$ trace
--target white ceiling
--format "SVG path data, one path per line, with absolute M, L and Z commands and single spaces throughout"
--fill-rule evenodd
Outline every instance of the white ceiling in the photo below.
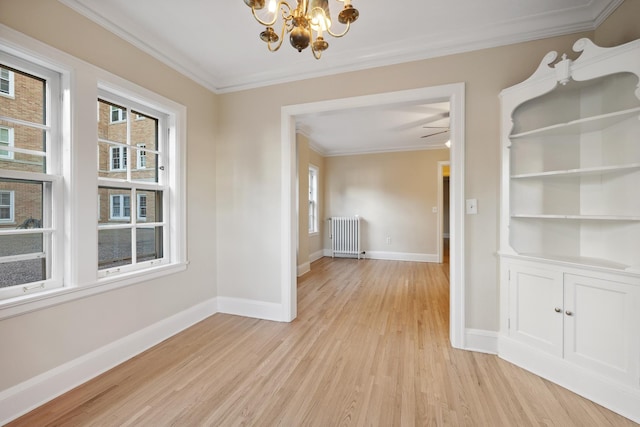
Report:
M 401 1 L 351 0 L 361 14 L 348 34 L 340 39 L 326 38 L 330 45 L 320 60 L 315 60 L 308 49 L 298 54 L 286 41 L 277 53 L 269 52 L 257 35 L 264 29 L 251 17 L 251 11 L 242 0 L 59 0 L 216 93 L 228 92 L 283 82 L 422 59 L 594 29 L 624 0 L 407 0 Z M 325 114 L 301 118 L 299 125 L 311 138 L 316 145 L 327 153 L 366 151 L 385 151 L 394 149 L 383 141 L 393 140 L 396 147 L 403 149 L 429 142 L 433 146 L 446 141 L 445 134 L 432 138 L 420 138 L 424 131 L 423 124 L 444 108 L 442 104 L 404 106 L 405 113 L 379 108 L 334 114 Z M 330 0 L 331 11 L 338 31 L 337 14 L 343 3 Z M 389 135 L 393 129 L 399 129 L 393 138 Z M 405 129 L 411 123 L 416 123 L 412 129 Z M 327 129 L 337 130 L 330 136 Z

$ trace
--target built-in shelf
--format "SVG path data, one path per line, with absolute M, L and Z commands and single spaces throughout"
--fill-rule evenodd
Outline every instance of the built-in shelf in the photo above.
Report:
M 566 123 L 562 123 L 514 134 L 509 137 L 512 140 L 528 137 L 533 137 L 567 135 L 573 135 L 601 130 L 632 117 L 640 115 L 640 107 L 589 117 L 574 120 Z
M 551 261 L 555 261 L 586 266 L 611 269 L 623 271 L 629 271 L 632 267 L 626 264 L 619 263 L 604 259 L 588 257 L 559 255 L 538 253 L 522 253 L 521 256 Z
M 605 215 L 574 215 L 552 214 L 512 214 L 511 218 L 540 219 L 555 219 L 578 220 L 586 220 L 609 221 L 629 221 L 631 222 L 640 221 L 640 216 Z
M 640 170 L 640 163 L 632 163 L 624 165 L 605 166 L 585 168 L 581 168 L 562 170 L 547 171 L 543 172 L 531 173 L 512 175 L 511 178 L 514 179 L 539 178 L 547 177 L 578 176 L 576 177 L 602 174 L 611 173 Z

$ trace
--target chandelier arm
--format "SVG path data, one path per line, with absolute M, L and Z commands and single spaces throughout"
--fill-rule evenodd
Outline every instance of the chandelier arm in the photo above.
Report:
M 291 6 L 284 0 L 280 0 L 277 5 L 276 8 L 280 13 L 274 13 L 274 18 L 270 21 L 265 21 L 259 18 L 256 13 L 256 9 L 252 6 L 251 8 L 253 16 L 256 20 L 258 22 L 262 25 L 266 26 L 270 26 L 274 25 L 278 18 L 281 13 L 283 20 L 285 17 L 285 13 L 287 10 L 290 16 L 291 12 Z
M 272 44 L 269 42 L 267 43 L 268 49 L 269 51 L 274 52 L 278 50 L 281 46 L 283 42 L 285 33 L 286 25 L 283 24 L 282 29 L 281 27 L 281 32 L 278 43 L 277 44 L 275 48 L 272 48 Z
M 327 28 L 326 31 L 327 33 L 336 38 L 339 38 L 344 36 L 345 35 L 346 35 L 350 28 L 350 22 L 345 23 L 346 27 L 342 33 L 333 33 L 330 28 Z

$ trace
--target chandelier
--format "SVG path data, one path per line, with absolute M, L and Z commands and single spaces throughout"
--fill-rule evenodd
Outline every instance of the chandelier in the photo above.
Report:
M 292 46 L 300 52 L 310 46 L 315 59 L 320 59 L 321 55 L 329 46 L 328 42 L 323 38 L 325 32 L 334 37 L 338 38 L 343 36 L 349 31 L 351 23 L 357 20 L 359 13 L 351 4 L 351 0 L 337 0 L 345 4 L 338 16 L 338 22 L 346 26 L 342 32 L 334 33 L 331 29 L 331 19 L 328 0 L 300 0 L 294 9 L 286 0 L 268 0 L 267 13 L 261 12 L 262 18 L 255 12 L 264 9 L 266 0 L 244 0 L 245 4 L 251 8 L 254 18 L 262 25 L 266 27 L 260 34 L 260 39 L 267 43 L 268 49 L 273 52 L 277 51 L 283 43 L 285 31 L 289 34 L 289 39 Z M 279 20 L 281 27 L 278 35 L 273 27 Z

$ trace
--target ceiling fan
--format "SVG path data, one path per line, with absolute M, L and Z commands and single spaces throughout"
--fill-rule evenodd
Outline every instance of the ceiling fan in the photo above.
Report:
M 427 125 L 421 127 L 428 129 L 443 129 L 438 131 L 434 131 L 429 134 L 421 136 L 421 138 L 427 138 L 441 134 L 449 132 L 449 126 L 430 126 L 427 124 L 437 122 L 441 120 L 449 118 L 449 112 L 447 111 L 434 116 L 429 118 L 426 122 Z
M 420 138 L 427 138 L 441 134 L 449 132 L 449 128 L 447 127 L 427 126 L 423 126 L 423 128 L 432 129 L 443 129 L 445 130 L 438 131 L 425 135 L 421 136 Z

